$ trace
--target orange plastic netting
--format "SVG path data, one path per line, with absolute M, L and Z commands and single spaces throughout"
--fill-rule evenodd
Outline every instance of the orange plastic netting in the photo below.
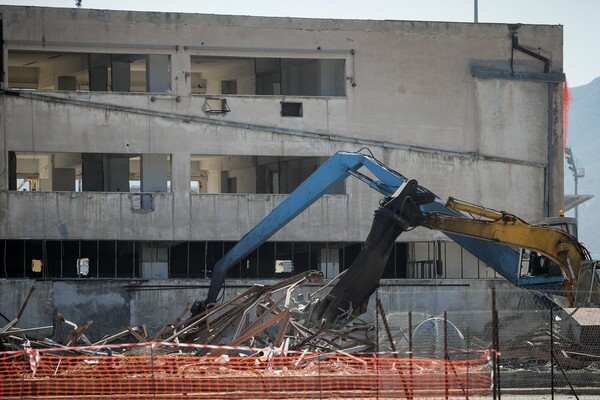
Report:
M 248 356 L 202 356 L 186 354 L 160 354 L 152 347 L 145 347 L 142 355 L 77 355 L 41 354 L 37 351 L 0 353 L 0 399 L 22 398 L 135 399 L 139 398 L 164 399 L 215 399 L 267 398 L 274 399 L 299 398 L 416 398 L 442 396 L 463 398 L 488 394 L 491 387 L 491 370 L 486 354 L 478 353 L 477 358 L 453 361 L 400 357 L 394 355 L 318 354 L 279 355 L 270 357 Z
M 563 149 L 566 149 L 568 141 L 568 125 L 569 109 L 572 101 L 572 97 L 570 91 L 567 81 L 565 80 L 563 87 Z

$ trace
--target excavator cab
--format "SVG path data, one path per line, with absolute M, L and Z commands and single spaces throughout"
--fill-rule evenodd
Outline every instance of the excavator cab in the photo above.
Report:
M 536 252 L 525 249 L 520 249 L 519 266 L 519 274 L 521 278 L 534 277 L 562 277 L 562 272 L 560 266 L 546 257 Z M 532 225 L 536 226 L 557 228 L 577 238 L 577 223 L 575 218 L 565 217 L 549 217 L 538 221 L 533 222 Z

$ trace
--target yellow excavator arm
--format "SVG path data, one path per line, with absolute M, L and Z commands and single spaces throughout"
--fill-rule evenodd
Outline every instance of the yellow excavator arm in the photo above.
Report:
M 502 211 L 498 211 L 461 201 L 450 197 L 445 205 L 449 208 L 467 213 L 480 218 L 461 218 L 438 213 L 426 213 L 421 225 L 430 229 L 454 233 L 492 241 L 538 252 L 554 262 L 561 268 L 564 277 L 563 286 L 565 295 L 569 306 L 574 306 L 580 268 L 583 262 L 589 259 L 589 253 L 577 240 L 574 236 L 558 228 L 532 225 L 512 214 Z

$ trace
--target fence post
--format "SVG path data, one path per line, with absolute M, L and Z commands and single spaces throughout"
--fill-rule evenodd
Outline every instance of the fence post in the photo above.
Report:
M 449 390 L 448 385 L 449 387 L 448 376 L 448 362 L 449 358 L 448 353 L 448 338 L 447 311 L 444 311 L 444 385 L 445 399 L 447 400 L 449 397 Z
M 410 385 L 411 389 L 410 390 L 411 398 L 413 398 L 414 385 L 413 366 L 413 330 L 412 315 L 412 311 L 409 311 L 408 315 L 409 331 L 409 357 L 410 379 Z
M 555 308 L 551 306 L 550 309 L 550 346 L 551 380 L 551 399 L 554 400 L 554 344 L 553 323 L 554 318 L 553 313 L 553 308 Z
M 495 287 L 492 287 L 492 337 L 493 349 L 492 353 L 493 377 L 493 399 L 501 400 L 500 387 L 500 377 L 499 354 L 499 340 L 498 319 L 498 315 L 496 305 L 496 298 Z

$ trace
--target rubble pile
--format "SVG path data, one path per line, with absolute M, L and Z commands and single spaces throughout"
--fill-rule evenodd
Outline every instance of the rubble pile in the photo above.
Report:
M 76 349 L 75 345 L 90 346 L 102 346 L 118 343 L 147 343 L 152 342 L 171 343 L 183 343 L 220 346 L 246 346 L 250 348 L 267 348 L 291 351 L 321 352 L 340 351 L 354 352 L 375 350 L 374 325 L 354 318 L 351 323 L 347 323 L 352 310 L 340 313 L 339 324 L 317 327 L 310 323 L 311 313 L 318 299 L 336 280 L 316 290 L 307 289 L 306 283 L 322 282 L 322 275 L 314 271 L 307 271 L 284 280 L 272 286 L 255 285 L 229 299 L 188 318 L 191 305 L 187 304 L 179 315 L 154 335 L 149 335 L 145 326 L 130 327 L 92 342 L 86 337 L 85 332 L 94 323 L 90 320 L 78 326 L 59 314 L 55 314 L 53 325 L 26 329 L 17 328 L 17 324 L 33 292 L 32 288 L 17 317 L 0 330 L 0 351 L 14 351 L 32 348 L 37 349 L 61 348 L 75 352 L 90 352 Z M 185 351 L 201 354 L 221 355 L 225 351 L 204 346 L 201 350 L 192 348 Z M 50 336 L 40 340 L 33 339 L 42 331 L 53 332 Z M 135 347 L 123 347 L 120 351 L 133 354 L 141 349 Z M 181 353 L 182 348 L 176 350 Z

